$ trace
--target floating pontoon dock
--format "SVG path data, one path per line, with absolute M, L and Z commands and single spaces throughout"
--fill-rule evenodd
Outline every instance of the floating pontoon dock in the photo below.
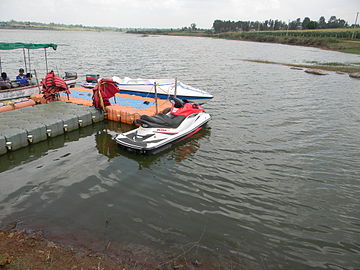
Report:
M 90 125 L 94 122 L 98 122 L 104 120 L 104 115 L 93 107 L 77 105 L 76 104 L 61 102 L 52 102 L 48 104 L 41 104 L 39 105 L 1 113 L 0 122 L 0 155 L 4 154 L 8 151 L 12 151 L 29 145 L 30 144 L 46 140 L 49 137 L 54 137 L 62 134 L 85 126 Z
M 79 128 L 79 127 L 86 126 L 104 119 L 104 114 L 92 107 L 92 90 L 86 89 L 72 88 L 69 95 L 60 92 L 59 101 L 33 106 L 36 103 L 46 103 L 42 94 L 33 95 L 31 100 L 25 102 L 4 106 L 0 116 L 0 155 L 26 146 L 35 143 L 45 140 L 49 137 L 54 137 Z M 106 107 L 106 118 L 110 120 L 131 124 L 143 114 L 150 115 L 154 115 L 171 106 L 171 103 L 167 100 L 162 100 L 158 103 L 152 98 L 135 96 L 117 93 L 114 97 L 110 99 L 111 105 Z

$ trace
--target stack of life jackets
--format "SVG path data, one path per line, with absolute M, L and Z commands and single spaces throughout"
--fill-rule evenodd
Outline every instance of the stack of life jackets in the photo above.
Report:
M 55 100 L 56 97 L 58 92 L 65 91 L 69 95 L 70 93 L 67 86 L 65 82 L 60 76 L 56 75 L 55 75 L 53 71 L 50 71 L 42 81 L 42 85 L 44 97 L 47 100 Z

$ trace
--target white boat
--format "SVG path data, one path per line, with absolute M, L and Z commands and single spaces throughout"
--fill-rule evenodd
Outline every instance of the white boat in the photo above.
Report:
M 6 89 L 0 89 L 0 101 L 4 101 L 6 100 L 22 98 L 26 97 L 30 97 L 31 95 L 40 93 L 42 89 L 41 83 L 38 85 L 31 85 Z M 67 84 L 69 88 L 75 86 L 76 80 L 77 79 L 64 79 L 65 83 Z
M 201 90 L 185 84 L 175 79 L 143 79 L 141 78 L 133 79 L 126 77 L 123 79 L 115 76 L 111 78 L 117 83 L 117 85 L 120 90 L 120 93 L 129 94 L 148 97 L 155 97 L 155 83 L 156 85 L 156 91 L 157 97 L 163 99 L 167 99 L 176 95 L 177 98 L 184 99 L 197 103 L 202 104 L 213 98 L 211 94 L 203 90 Z

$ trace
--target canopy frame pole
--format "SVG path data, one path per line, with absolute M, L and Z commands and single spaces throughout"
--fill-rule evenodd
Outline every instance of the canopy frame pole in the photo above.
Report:
M 36 80 L 39 91 L 39 95 L 41 92 L 40 86 L 39 82 L 36 70 L 34 68 L 34 73 Z
M 0 59 L 0 71 L 2 74 L 2 67 L 1 56 Z
M 177 91 L 177 87 L 178 81 L 176 76 L 175 81 L 175 87 L 174 96 L 176 99 Z
M 98 92 L 100 104 L 104 113 L 105 117 L 107 114 L 106 110 L 105 108 L 103 99 L 101 91 L 101 85 L 104 85 L 104 93 L 106 88 L 106 83 L 103 83 L 99 85 L 99 90 Z
M 154 82 L 154 86 L 155 96 L 156 110 L 156 114 L 158 114 L 158 105 L 157 90 L 157 84 L 158 83 Z
M 44 48 L 45 54 L 46 70 L 46 73 L 48 73 L 48 67 L 47 56 L 47 52 L 46 48 Z
M 28 59 L 29 71 L 31 74 L 31 67 L 30 54 L 30 49 L 28 49 Z
M 23 49 L 24 60 L 25 68 L 25 72 L 28 73 L 27 68 L 26 55 L 24 47 Z

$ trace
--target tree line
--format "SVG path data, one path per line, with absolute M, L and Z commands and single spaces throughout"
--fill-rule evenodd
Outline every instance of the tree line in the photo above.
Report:
M 348 23 L 345 20 L 336 18 L 336 16 L 331 16 L 327 22 L 325 17 L 321 16 L 318 21 L 314 21 L 307 17 L 302 20 L 299 18 L 288 23 L 280 20 L 265 20 L 264 22 L 254 21 L 233 21 L 215 20 L 213 24 L 213 30 L 217 33 L 225 32 L 248 31 L 265 31 L 288 30 L 311 29 L 343 28 L 349 27 Z

